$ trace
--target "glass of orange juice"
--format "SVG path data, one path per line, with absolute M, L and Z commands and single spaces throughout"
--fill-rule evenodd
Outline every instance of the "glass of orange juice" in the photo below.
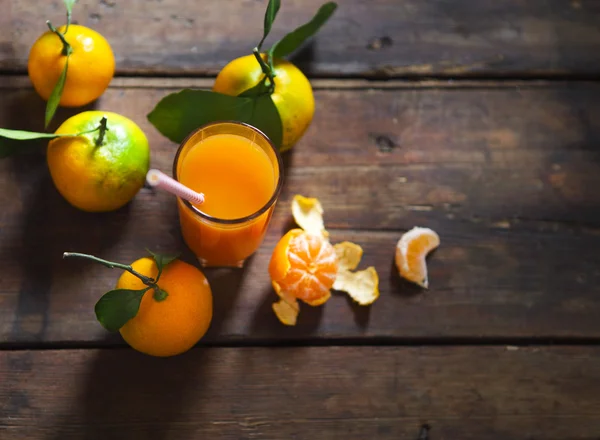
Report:
M 195 254 L 203 266 L 225 266 L 242 267 L 246 259 L 256 251 L 262 242 L 283 184 L 283 174 L 281 157 L 277 149 L 265 134 L 248 124 L 232 121 L 221 121 L 207 124 L 193 131 L 181 144 L 176 154 L 173 166 L 173 177 L 187 187 L 204 194 L 205 200 L 199 206 L 177 197 L 181 232 L 187 245 Z

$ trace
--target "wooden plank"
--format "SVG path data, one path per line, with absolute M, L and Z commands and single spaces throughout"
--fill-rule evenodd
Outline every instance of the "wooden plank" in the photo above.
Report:
M 343 0 L 333 18 L 322 30 L 313 42 L 298 54 L 296 61 L 311 76 L 359 76 L 382 77 L 423 76 L 526 76 L 597 75 L 600 71 L 600 59 L 589 55 L 600 52 L 600 4 L 594 1 L 564 0 L 508 1 L 481 0 L 475 5 L 469 0 L 452 1 L 384 0 L 365 2 L 358 0 Z M 125 3 L 108 0 L 90 0 L 77 5 L 74 14 L 76 21 L 97 30 L 107 37 L 116 54 L 118 73 L 214 75 L 231 59 L 249 53 L 261 38 L 263 16 L 267 1 L 243 0 L 216 0 L 200 2 L 183 2 L 176 0 L 131 0 Z M 5 0 L 0 18 L 0 71 L 21 72 L 25 70 L 30 46 L 45 29 L 45 21 L 49 19 L 56 24 L 64 22 L 64 8 L 61 2 L 41 2 L 34 0 Z M 287 0 L 283 5 L 268 44 L 309 19 L 323 2 L 319 0 Z
M 598 161 L 600 87 L 567 84 L 548 88 L 523 89 L 375 90 L 318 90 L 315 123 L 288 160 L 287 182 L 263 247 L 243 272 L 210 271 L 209 276 L 215 292 L 215 320 L 205 342 L 213 344 L 241 340 L 261 342 L 277 339 L 507 337 L 511 338 L 600 337 L 598 298 L 600 275 L 596 262 L 600 239 L 600 207 Z M 49 179 L 43 154 L 25 154 L 0 162 L 0 184 L 3 210 L 0 214 L 0 341 L 21 344 L 36 342 L 122 343 L 117 336 L 107 337 L 93 316 L 93 306 L 101 294 L 112 287 L 119 273 L 95 265 L 61 261 L 62 251 L 82 251 L 125 262 L 141 257 L 145 247 L 166 250 L 183 249 L 174 202 L 168 195 L 144 189 L 127 208 L 106 215 L 90 215 L 74 210 L 58 196 Z M 291 226 L 289 203 L 295 193 L 318 196 L 324 202 L 326 223 L 335 241 L 350 239 L 365 247 L 364 267 L 372 264 L 379 270 L 382 296 L 370 309 L 353 306 L 344 295 L 337 295 L 323 308 L 303 308 L 298 328 L 282 328 L 269 309 L 274 297 L 266 272 L 270 252 L 280 236 Z M 432 289 L 426 294 L 400 281 L 392 265 L 393 247 L 403 231 L 415 225 L 434 227 L 442 236 L 442 245 L 430 261 Z M 98 105 L 134 118 L 148 134 L 153 150 L 153 165 L 168 171 L 176 148 L 145 121 L 145 115 L 169 89 L 110 88 Z M 28 89 L 10 89 L 0 108 L 0 126 L 40 129 L 30 121 L 42 121 L 43 103 Z M 399 146 L 388 151 L 377 145 L 377 136 L 387 136 Z M 62 110 L 57 121 L 72 113 Z
M 600 194 L 593 189 L 600 185 L 597 146 L 600 141 L 600 84 L 567 84 L 554 87 L 438 90 L 418 89 L 319 90 L 315 91 L 317 111 L 312 126 L 292 154 L 286 154 L 288 182 L 284 199 L 294 192 L 306 191 L 323 198 L 332 226 L 356 228 L 398 228 L 405 219 L 418 218 L 443 224 L 448 216 L 465 221 L 491 222 L 521 220 L 567 221 L 596 226 L 600 224 Z M 147 133 L 153 149 L 153 165 L 169 171 L 176 146 L 158 133 L 146 120 L 146 114 L 172 89 L 110 88 L 97 104 L 97 108 L 109 109 L 133 118 Z M 42 129 L 44 103 L 29 89 L 9 89 L 4 92 L 5 101 L 0 107 L 0 126 L 38 130 Z M 34 168 L 43 174 L 43 159 L 31 162 L 30 158 L 1 164 L 7 170 L 5 174 L 35 174 L 34 170 L 16 171 L 17 167 Z M 57 123 L 78 110 L 62 110 L 56 118 Z
M 533 348 L 432 347 L 416 348 L 382 347 L 338 347 L 297 348 L 214 349 L 194 350 L 182 356 L 168 359 L 154 359 L 126 350 L 0 351 L 0 430 L 3 440 L 134 438 L 169 439 L 210 438 L 229 439 L 252 438 L 271 439 L 294 438 L 352 439 L 416 439 L 423 423 L 431 426 L 431 439 L 555 439 L 596 438 L 600 432 L 600 395 L 596 392 L 600 374 L 600 351 L 597 347 Z
M 442 245 L 429 262 L 431 289 L 424 292 L 400 280 L 392 263 L 394 246 L 401 232 L 372 233 L 332 230 L 332 241 L 350 240 L 363 246 L 365 253 L 361 267 L 376 266 L 380 277 L 381 298 L 371 307 L 356 306 L 342 293 L 336 294 L 323 308 L 302 307 L 297 327 L 284 327 L 277 321 L 270 307 L 276 297 L 270 286 L 267 269 L 270 252 L 285 229 L 279 218 L 274 224 L 262 247 L 244 271 L 206 270 L 214 295 L 214 319 L 203 344 L 219 344 L 231 342 L 262 343 L 273 341 L 329 339 L 400 340 L 471 338 L 599 338 L 597 321 L 600 311 L 598 301 L 600 274 L 596 265 L 600 237 L 582 234 L 494 232 L 487 228 L 441 229 Z M 102 293 L 113 288 L 119 273 L 96 265 L 61 261 L 61 253 L 67 249 L 87 252 L 118 261 L 129 262 L 144 255 L 144 246 L 166 250 L 185 249 L 177 231 L 176 216 L 163 212 L 153 217 L 150 208 L 144 214 L 137 210 L 115 217 L 86 218 L 71 212 L 60 221 L 54 216 L 42 229 L 28 224 L 23 234 L 29 237 L 22 248 L 5 249 L 2 259 L 3 268 L 0 319 L 0 340 L 21 346 L 31 343 L 64 341 L 89 345 L 123 344 L 120 336 L 106 333 L 95 320 L 92 308 Z M 193 263 L 193 258 L 185 254 L 186 260 Z

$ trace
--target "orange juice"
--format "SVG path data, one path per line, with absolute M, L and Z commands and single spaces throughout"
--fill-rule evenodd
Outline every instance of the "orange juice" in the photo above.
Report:
M 184 240 L 204 265 L 215 266 L 241 266 L 246 258 L 256 251 L 262 242 L 281 186 L 280 159 L 276 150 L 264 135 L 255 129 L 245 124 L 227 122 L 211 124 L 196 131 L 182 144 L 175 160 L 174 169 L 175 178 L 184 185 L 204 194 L 206 200 L 200 205 L 193 205 L 178 198 L 179 217 Z

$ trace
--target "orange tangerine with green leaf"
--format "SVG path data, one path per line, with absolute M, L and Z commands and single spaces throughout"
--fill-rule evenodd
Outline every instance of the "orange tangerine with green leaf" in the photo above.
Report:
M 114 289 L 104 294 L 96 304 L 95 311 L 98 320 L 108 331 L 119 331 L 125 341 L 136 350 L 149 355 L 161 357 L 174 356 L 188 351 L 205 335 L 211 324 L 213 313 L 212 291 L 204 274 L 197 268 L 175 257 L 151 253 L 151 257 L 143 257 L 128 265 L 107 261 L 91 255 L 75 253 L 64 253 L 65 258 L 81 258 L 91 260 L 112 268 L 124 269 Z
M 90 212 L 100 212 L 116 210 L 130 201 L 143 186 L 150 161 L 150 152 L 147 137 L 137 124 L 128 118 L 114 112 L 86 111 L 78 114 L 68 119 L 56 130 L 55 135 L 63 135 L 50 141 L 47 150 L 47 162 L 52 179 L 58 191 L 69 203 L 79 209 Z M 81 133 L 77 136 L 69 136 L 76 133 Z
M 280 8 L 280 0 L 269 0 L 264 18 L 263 37 L 252 53 L 236 58 L 225 65 L 216 77 L 212 91 L 187 89 L 168 95 L 160 101 L 148 115 L 149 121 L 165 136 L 175 142 L 181 143 L 187 135 L 198 127 L 217 121 L 228 120 L 243 122 L 253 126 L 265 133 L 281 152 L 288 150 L 294 146 L 306 132 L 314 117 L 315 103 L 311 84 L 303 72 L 286 58 L 317 32 L 333 14 L 337 7 L 335 2 L 324 3 L 311 20 L 286 35 L 265 51 L 262 47 Z M 181 115 L 174 119 L 173 114 Z
M 115 59 L 109 43 L 101 34 L 84 26 L 72 24 L 68 27 L 62 26 L 52 31 L 50 30 L 41 35 L 31 48 L 28 61 L 28 74 L 37 93 L 45 100 L 49 99 L 54 88 L 59 80 L 67 62 L 67 56 L 63 39 L 71 50 L 68 63 L 68 71 L 59 104 L 68 107 L 77 107 L 85 105 L 97 99 L 106 89 L 113 77 L 115 68 Z M 56 35 L 60 34 L 62 38 Z
M 109 43 L 101 34 L 85 26 L 70 24 L 72 7 L 75 0 L 64 0 L 67 8 L 67 24 L 56 28 L 48 21 L 49 30 L 42 34 L 31 47 L 28 60 L 28 74 L 36 91 L 44 100 L 48 101 L 46 112 L 46 127 L 51 120 L 58 105 L 69 107 L 77 107 L 85 105 L 95 100 L 103 94 L 114 76 L 115 68 L 115 60 L 113 52 Z
M 270 95 L 273 102 L 281 119 L 282 131 L 281 152 L 288 150 L 303 136 L 312 121 L 315 109 L 315 105 L 312 87 L 306 76 L 292 63 L 281 58 L 273 59 L 272 71 L 274 86 Z M 236 59 L 227 64 L 218 74 L 213 87 L 213 91 L 233 96 L 237 96 L 259 85 L 264 75 L 260 65 L 254 55 L 248 55 Z M 262 54 L 262 59 L 266 61 L 267 56 Z

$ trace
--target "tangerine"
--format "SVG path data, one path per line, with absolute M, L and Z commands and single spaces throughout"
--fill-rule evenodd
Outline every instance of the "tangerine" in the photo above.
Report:
M 59 104 L 68 107 L 76 107 L 85 105 L 97 99 L 105 90 L 114 76 L 115 66 L 115 58 L 109 43 L 102 35 L 91 29 L 80 25 L 72 24 L 68 27 L 62 26 L 57 29 L 72 48 L 64 87 Z M 38 38 L 31 48 L 28 60 L 28 74 L 36 91 L 44 100 L 48 100 L 63 71 L 67 58 L 62 40 L 53 32 L 48 30 Z
M 54 184 L 63 197 L 72 205 L 82 210 L 92 212 L 111 211 L 119 208 L 131 200 L 143 186 L 149 168 L 150 154 L 148 141 L 143 131 L 131 120 L 121 115 L 112 112 L 86 111 L 69 118 L 56 130 L 56 134 L 72 134 L 92 130 L 97 127 L 104 116 L 107 120 L 107 129 L 101 143 L 98 145 L 99 132 L 95 131 L 74 137 L 59 137 L 49 142 L 47 153 L 48 166 Z
M 269 273 L 276 291 L 299 299 L 313 306 L 322 304 L 328 300 L 331 295 L 330 291 L 335 281 L 338 269 L 338 264 L 336 252 L 333 246 L 322 236 L 310 234 L 301 229 L 292 229 L 282 237 L 274 249 L 269 266 Z
M 183 353 L 195 345 L 205 334 L 211 323 L 213 311 L 212 291 L 206 278 L 199 269 L 180 260 L 175 260 L 165 266 L 157 285 L 168 294 L 164 300 L 158 301 L 154 298 L 154 290 L 150 289 L 143 296 L 138 313 L 121 328 L 120 332 L 125 341 L 136 350 L 154 356 L 166 357 Z M 153 258 L 144 257 L 132 263 L 132 269 L 155 280 L 159 270 Z M 117 283 L 116 288 L 139 290 L 147 287 L 139 278 L 126 271 L 122 274 Z
M 279 114 L 282 125 L 283 137 L 280 151 L 285 151 L 291 148 L 303 135 L 313 119 L 315 106 L 312 88 L 308 79 L 294 64 L 286 60 L 275 58 L 273 62 L 274 82 L 274 91 L 271 95 L 272 100 Z M 261 68 L 254 55 L 248 55 L 232 60 L 218 73 L 213 87 L 213 91 L 233 96 L 237 96 L 257 85 L 264 76 Z M 266 56 L 262 56 L 266 61 Z

